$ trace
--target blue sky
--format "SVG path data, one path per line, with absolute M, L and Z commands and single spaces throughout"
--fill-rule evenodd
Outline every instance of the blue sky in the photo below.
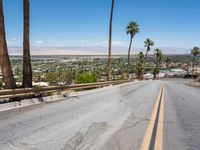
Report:
M 125 30 L 128 23 L 132 20 L 137 21 L 140 27 L 140 32 L 134 39 L 133 43 L 135 47 L 143 47 L 143 42 L 146 38 L 150 38 L 155 41 L 156 46 L 161 47 L 174 47 L 189 48 L 200 45 L 200 14 L 199 10 L 200 2 L 199 0 L 116 0 L 114 13 L 113 28 L 113 46 L 127 47 L 129 42 L 129 36 L 127 36 Z M 35 46 L 107 46 L 109 20 L 111 0 L 30 0 L 31 8 L 31 45 Z M 21 46 L 22 44 L 23 27 L 22 0 L 3 0 L 4 4 L 4 12 L 8 45 L 11 46 Z

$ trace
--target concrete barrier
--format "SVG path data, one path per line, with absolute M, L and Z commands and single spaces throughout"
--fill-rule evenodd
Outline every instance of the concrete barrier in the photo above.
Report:
M 7 115 L 5 116 L 9 116 L 14 114 L 18 114 L 23 112 L 27 110 L 31 110 L 32 109 L 36 107 L 34 106 L 38 106 L 48 103 L 50 103 L 66 99 L 71 98 L 75 96 L 78 96 L 87 94 L 95 92 L 102 89 L 96 89 L 92 90 L 76 92 L 62 92 L 61 95 L 56 95 L 44 97 L 38 98 L 28 99 L 22 100 L 19 102 L 9 102 L 11 103 L 0 104 L 0 118 L 2 118 L 4 113 L 5 114 Z M 106 90 L 112 88 L 112 86 L 108 86 L 104 88 L 102 88 Z M 128 83 L 124 83 L 127 84 L 131 84 L 130 82 Z M 120 85 L 115 85 L 118 86 L 122 86 Z
M 10 108 L 15 108 L 20 106 L 20 103 L 18 102 L 12 102 L 10 103 L 0 104 L 0 112 L 6 110 Z
M 197 82 L 194 81 L 186 83 L 191 86 L 200 87 L 200 82 Z
M 42 97 L 40 98 L 26 99 L 19 102 L 18 101 L 14 102 L 7 103 L 3 104 L 0 104 L 0 113 L 4 111 L 15 109 L 21 108 L 29 106 L 37 105 L 39 104 L 53 102 L 57 101 L 62 100 L 67 97 L 63 97 L 62 95 L 53 95 L 55 96 Z
M 1 120 L 12 117 L 13 116 L 15 116 L 19 114 L 23 113 L 27 111 L 29 111 L 36 108 L 44 106 L 42 105 L 46 103 L 37 103 L 39 104 L 34 104 L 30 105 L 22 106 L 15 107 L 3 110 L 0 111 L 0 120 Z

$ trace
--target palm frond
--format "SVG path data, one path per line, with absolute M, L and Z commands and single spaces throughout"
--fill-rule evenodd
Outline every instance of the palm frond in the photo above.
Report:
M 191 50 L 191 54 L 196 57 L 196 56 L 200 54 L 200 48 L 199 47 L 195 47 Z
M 126 30 L 128 35 L 129 33 L 131 36 L 132 37 L 137 33 L 139 32 L 139 24 L 138 26 L 137 22 L 133 21 L 131 21 L 127 27 Z

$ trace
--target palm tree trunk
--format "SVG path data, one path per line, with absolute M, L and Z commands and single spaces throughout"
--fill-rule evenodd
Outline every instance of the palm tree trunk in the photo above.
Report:
M 142 79 L 143 81 L 144 77 L 145 69 L 146 63 L 148 52 L 148 51 L 147 49 L 144 60 L 143 67 L 140 79 Z
M 158 70 L 157 75 L 157 79 L 158 79 L 160 71 L 160 67 L 161 63 L 160 60 L 158 63 L 158 67 L 157 72 Z
M 113 18 L 114 4 L 115 0 L 112 0 L 111 10 L 110 19 L 109 35 L 109 42 L 108 57 L 108 61 L 107 76 L 107 80 L 110 80 L 111 76 L 111 57 L 112 43 L 112 22 Z
M 167 61 L 166 65 L 166 69 L 169 69 L 169 63 Z
M 157 79 L 158 66 L 158 58 L 156 58 L 156 64 L 155 68 L 154 79 Z
M 24 16 L 24 33 L 23 50 L 23 86 L 24 88 L 31 87 L 32 87 L 32 72 L 30 56 L 30 49 L 29 36 L 30 28 L 29 30 L 30 25 L 30 21 L 29 6 L 29 0 L 23 0 Z
M 132 42 L 133 36 L 132 38 L 131 36 L 130 41 L 128 52 L 128 58 L 127 71 L 127 80 L 129 80 L 129 76 L 130 62 L 130 52 L 132 44 Z
M 193 56 L 193 60 L 192 69 L 192 78 L 194 78 L 194 73 L 195 61 L 195 56 Z
M 7 89 L 11 89 L 16 88 L 16 86 L 13 74 L 11 67 L 11 66 L 8 53 L 6 39 L 5 28 L 4 23 L 3 6 L 2 0 L 0 0 L 0 63 L 2 71 L 3 79 L 4 84 L 5 82 L 5 86 Z
M 148 52 L 148 51 L 146 51 L 144 62 L 144 68 L 146 63 Z
M 156 78 L 157 80 L 158 70 L 158 60 L 157 58 L 156 67 Z

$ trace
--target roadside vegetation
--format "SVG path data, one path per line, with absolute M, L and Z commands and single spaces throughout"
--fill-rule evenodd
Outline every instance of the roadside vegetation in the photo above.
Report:
M 192 56 L 193 54 L 192 68 L 192 75 L 194 79 L 195 71 L 194 73 L 194 68 L 196 64 L 196 59 L 199 54 L 200 56 L 200 48 L 198 47 L 194 47 L 191 51 Z
M 122 56 L 117 58 L 112 56 L 112 25 L 113 19 L 117 19 L 114 14 L 114 8 L 115 0 L 110 0 L 111 4 L 110 14 L 109 19 L 109 31 L 108 54 L 107 58 L 95 58 L 91 60 L 84 59 L 75 61 L 64 62 L 56 61 L 49 61 L 45 62 L 34 59 L 35 58 L 29 54 L 31 53 L 30 46 L 30 10 L 30 0 L 23 0 L 23 21 L 24 25 L 23 36 L 23 58 L 19 57 L 18 59 L 10 59 L 8 54 L 6 38 L 4 19 L 3 8 L 3 0 L 0 0 L 0 47 L 0 51 L 1 57 L 0 61 L 2 76 L 3 77 L 0 81 L 0 88 L 10 89 L 21 88 L 29 88 L 33 86 L 32 82 L 38 83 L 40 84 L 36 86 L 53 86 L 74 84 L 85 83 L 98 82 L 112 80 L 125 80 L 134 79 L 143 80 L 146 73 L 152 73 L 154 79 L 159 79 L 159 73 L 163 70 L 171 69 L 180 67 L 184 64 L 191 64 L 192 68 L 192 73 L 193 79 L 196 75 L 195 70 L 195 66 L 200 63 L 199 54 L 200 54 L 200 50 L 198 47 L 194 47 L 191 51 L 191 55 L 164 55 L 161 49 L 157 48 L 155 43 L 149 37 L 144 41 L 144 45 L 145 49 L 143 50 L 136 56 L 131 55 L 131 52 L 133 40 L 140 31 L 139 24 L 135 20 L 131 20 L 128 24 L 126 28 L 126 32 L 130 39 L 128 47 L 128 52 L 126 57 Z M 148 53 L 152 50 L 155 51 L 154 55 Z M 42 85 L 42 82 L 49 84 L 47 85 Z M 145 53 L 141 52 L 145 50 Z
M 130 35 L 130 42 L 128 51 L 128 55 L 127 70 L 127 79 L 129 79 L 129 74 L 130 70 L 129 72 L 130 68 L 130 57 L 132 44 L 134 36 L 139 32 L 139 24 L 138 26 L 137 22 L 133 21 L 131 21 L 127 27 L 127 34 Z
M 90 83 L 97 82 L 97 75 L 93 72 L 89 72 L 85 73 L 79 74 L 75 77 L 75 83 L 77 84 L 86 83 Z

